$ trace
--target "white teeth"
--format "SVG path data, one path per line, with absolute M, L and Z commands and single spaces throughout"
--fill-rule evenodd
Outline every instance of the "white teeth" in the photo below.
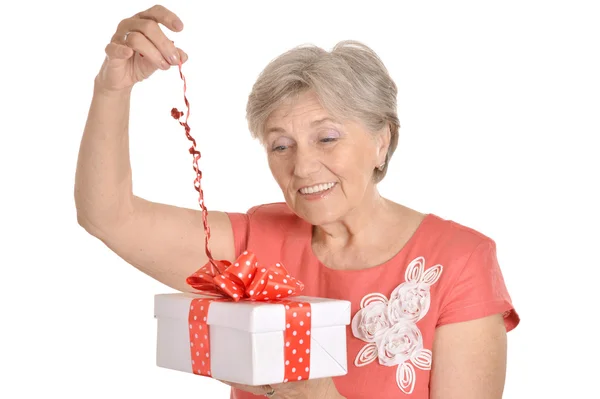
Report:
M 305 188 L 300 189 L 301 194 L 311 194 L 320 192 L 329 189 L 335 185 L 335 183 L 331 182 L 333 183 L 320 184 L 313 186 Z

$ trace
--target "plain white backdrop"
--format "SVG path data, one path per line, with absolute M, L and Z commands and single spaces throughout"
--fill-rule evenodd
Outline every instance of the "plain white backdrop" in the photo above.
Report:
M 328 49 L 343 38 L 365 42 L 380 55 L 399 87 L 400 144 L 380 189 L 384 195 L 400 203 L 468 225 L 495 239 L 505 279 L 522 322 L 509 336 L 509 359 L 505 398 L 600 398 L 596 386 L 599 345 L 594 323 L 598 309 L 599 187 L 600 81 L 600 15 L 595 2 L 506 1 L 502 2 L 312 1 L 295 2 L 272 1 L 222 2 L 163 1 L 164 5 L 179 14 L 185 25 L 184 32 L 168 35 L 191 56 L 184 68 L 192 111 L 189 123 L 200 148 L 207 208 L 241 212 L 256 204 L 283 200 L 268 170 L 262 147 L 250 138 L 245 121 L 245 100 L 259 72 L 273 58 L 297 44 L 312 43 Z M 0 239 L 0 398 L 60 397 L 65 398 L 228 398 L 228 388 L 210 379 L 156 367 L 153 295 L 172 291 L 130 266 L 76 224 L 73 185 L 79 143 L 87 116 L 94 78 L 104 58 L 104 49 L 120 20 L 154 5 L 148 1 L 11 2 L 0 26 L 2 37 L 0 147 L 1 176 Z M 148 199 L 198 209 L 188 142 L 180 125 L 169 116 L 172 106 L 183 110 L 182 83 L 176 68 L 161 72 L 134 88 L 130 127 L 135 193 Z

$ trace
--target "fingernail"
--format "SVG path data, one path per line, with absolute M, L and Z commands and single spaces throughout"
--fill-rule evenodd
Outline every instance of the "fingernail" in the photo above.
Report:
M 178 30 L 179 30 L 183 29 L 183 25 L 181 21 L 177 20 L 176 19 L 173 23 L 174 28 Z
M 177 54 L 173 54 L 170 59 L 173 65 L 179 64 L 179 55 Z
M 165 60 L 161 60 L 161 67 L 163 70 L 167 70 L 171 67 L 170 66 Z

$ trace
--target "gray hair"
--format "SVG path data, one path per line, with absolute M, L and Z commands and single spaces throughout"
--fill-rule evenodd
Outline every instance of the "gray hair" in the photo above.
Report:
M 341 120 L 356 119 L 373 132 L 378 132 L 389 126 L 391 137 L 383 169 L 374 169 L 374 180 L 379 183 L 387 172 L 389 162 L 397 146 L 400 125 L 397 114 L 397 87 L 380 58 L 371 48 L 357 41 L 341 41 L 330 52 L 313 45 L 302 45 L 289 50 L 269 63 L 261 73 L 253 86 L 247 103 L 246 114 L 249 130 L 254 138 L 261 137 L 267 119 L 283 100 L 296 96 L 308 90 L 314 90 L 323 106 L 331 115 Z

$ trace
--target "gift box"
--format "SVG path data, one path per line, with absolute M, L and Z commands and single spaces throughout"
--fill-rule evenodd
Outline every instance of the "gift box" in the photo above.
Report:
M 254 300 L 239 300 L 187 293 L 161 294 L 155 296 L 155 317 L 157 321 L 157 366 L 247 385 L 275 384 L 295 380 L 312 379 L 345 375 L 347 371 L 346 327 L 350 322 L 350 305 L 348 301 L 302 296 L 289 297 L 281 300 L 258 301 Z

